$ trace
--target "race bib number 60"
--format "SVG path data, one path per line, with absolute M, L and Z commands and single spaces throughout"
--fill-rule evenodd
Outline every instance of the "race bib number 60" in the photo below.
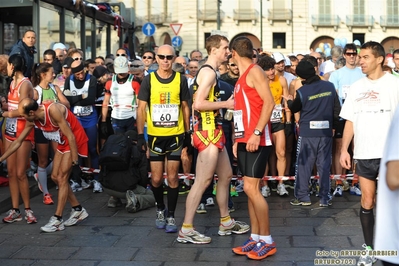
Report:
M 154 127 L 176 127 L 178 123 L 179 111 L 179 105 L 175 104 L 153 104 L 152 107 L 151 119 L 152 119 Z

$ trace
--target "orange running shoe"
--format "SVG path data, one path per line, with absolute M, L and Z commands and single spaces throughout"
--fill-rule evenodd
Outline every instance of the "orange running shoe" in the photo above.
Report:
M 46 205 L 51 205 L 55 203 L 53 201 L 50 194 L 45 194 L 43 197 L 43 203 Z
M 236 247 L 232 249 L 232 252 L 238 255 L 246 255 L 256 246 L 257 242 L 250 237 L 242 246 Z
M 267 244 L 265 241 L 261 240 L 260 240 L 252 250 L 248 253 L 247 254 L 247 258 L 255 260 L 261 260 L 269 256 L 274 255 L 277 251 L 276 246 L 274 241 L 272 244 Z

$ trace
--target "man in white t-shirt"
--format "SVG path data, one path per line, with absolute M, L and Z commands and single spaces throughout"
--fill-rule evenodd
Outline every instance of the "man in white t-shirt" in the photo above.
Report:
M 343 134 L 340 162 L 343 168 L 351 169 L 351 158 L 348 152 L 349 144 L 354 136 L 354 144 L 355 174 L 359 175 L 359 180 L 362 191 L 361 200 L 360 219 L 363 231 L 363 235 L 365 240 L 364 248 L 372 251 L 374 228 L 374 216 L 373 211 L 376 195 L 376 179 L 378 175 L 379 168 L 384 146 L 390 123 L 394 114 L 396 108 L 399 103 L 399 79 L 390 74 L 383 72 L 382 68 L 385 55 L 384 49 L 380 43 L 370 41 L 364 44 L 361 48 L 359 56 L 361 69 L 366 76 L 354 83 L 350 88 L 340 114 L 342 118 L 347 120 L 345 126 Z M 364 266 L 371 265 L 376 259 L 367 252 L 365 256 L 361 256 L 357 266 Z

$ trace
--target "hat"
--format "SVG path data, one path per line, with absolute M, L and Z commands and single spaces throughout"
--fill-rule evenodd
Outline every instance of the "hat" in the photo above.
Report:
M 65 50 L 66 50 L 66 46 L 62 43 L 55 43 L 53 46 L 52 50 L 60 49 Z
M 299 77 L 304 79 L 308 79 L 316 75 L 315 68 L 309 61 L 303 60 L 301 61 L 300 61 L 296 68 L 296 73 Z
M 93 72 L 93 76 L 97 78 L 95 79 L 98 79 L 108 72 L 107 68 L 103 66 L 99 66 L 95 67 L 95 68 Z
M 128 61 L 126 57 L 122 56 L 118 56 L 114 61 L 114 73 L 118 74 L 127 73 L 128 73 L 129 70 L 128 65 Z
M 71 68 L 71 65 L 73 61 L 74 63 L 74 59 L 72 57 L 69 57 L 65 58 L 65 59 L 62 67 L 65 68 Z
M 287 57 L 285 57 L 285 66 L 291 66 L 291 60 Z
M 278 63 L 282 61 L 286 59 L 285 58 L 283 54 L 279 52 L 276 52 L 272 54 L 272 58 L 274 58 L 277 64 Z

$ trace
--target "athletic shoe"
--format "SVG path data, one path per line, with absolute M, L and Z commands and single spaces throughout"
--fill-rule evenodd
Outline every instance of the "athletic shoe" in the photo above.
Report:
M 238 247 L 232 248 L 232 252 L 238 255 L 246 255 L 256 246 L 257 242 L 250 237 L 243 245 Z
M 311 204 L 311 202 L 309 201 L 300 201 L 299 199 L 295 198 L 291 200 L 290 203 L 291 205 L 296 206 L 302 205 L 303 206 L 310 206 Z
M 209 206 L 214 206 L 215 205 L 214 200 L 212 197 L 210 197 L 206 199 L 206 204 L 204 205 Z
M 370 266 L 378 260 L 373 256 L 370 256 L 369 253 L 369 251 L 372 251 L 372 249 L 371 247 L 366 245 L 367 244 L 363 244 L 362 246 L 365 250 L 366 251 L 366 255 L 362 256 L 364 255 L 360 256 L 360 257 L 358 261 L 357 266 Z
M 196 213 L 201 214 L 206 214 L 207 212 L 206 208 L 204 203 L 200 203 L 196 211 Z
M 82 189 L 81 185 L 76 182 L 72 180 L 70 180 L 70 185 L 73 192 L 77 192 L 82 191 Z
M 288 196 L 289 194 L 287 190 L 286 189 L 284 184 L 278 184 L 277 187 L 277 194 L 281 196 Z
M 343 186 L 343 191 L 348 191 L 350 188 L 349 182 L 346 180 L 342 180 Z
M 244 183 L 243 180 L 238 180 L 237 183 L 236 188 L 236 192 L 240 192 L 239 193 L 244 191 L 243 188 Z
M 220 236 L 231 235 L 232 233 L 239 234 L 243 234 L 249 231 L 250 230 L 250 226 L 249 225 L 245 223 L 240 221 L 235 221 L 233 218 L 232 221 L 230 225 L 229 226 L 225 226 L 222 224 L 220 224 L 218 233 Z
M 261 240 L 260 240 L 252 250 L 247 254 L 247 258 L 255 260 L 261 260 L 269 256 L 274 255 L 277 251 L 276 246 L 274 242 L 271 244 L 267 244 L 265 241 Z
M 38 177 L 38 173 L 36 173 L 33 175 L 35 180 L 36 180 L 38 187 L 41 192 L 43 192 L 42 186 L 39 181 Z
M 270 188 L 266 185 L 261 188 L 261 192 L 262 196 L 266 198 L 270 196 L 271 195 Z
M 69 219 L 64 222 L 64 225 L 67 226 L 72 226 L 85 219 L 89 216 L 86 210 L 82 206 L 82 210 L 81 211 L 77 211 L 72 208 L 72 210 Z
M 27 210 L 25 210 L 25 220 L 26 220 L 28 224 L 37 223 L 37 219 L 36 218 L 33 214 L 33 211 L 29 209 Z
M 93 185 L 93 193 L 102 193 L 103 191 L 103 189 L 101 183 L 96 180 L 94 180 L 92 181 Z
M 125 208 L 127 212 L 133 213 L 137 211 L 136 206 L 138 201 L 137 197 L 132 190 L 127 190 L 126 195 L 127 203 Z
M 122 204 L 121 199 L 117 198 L 113 196 L 111 196 L 108 201 L 107 206 L 107 207 L 111 208 L 115 208 L 121 206 L 122 206 Z
M 46 232 L 52 232 L 61 231 L 65 229 L 65 227 L 62 219 L 60 220 L 59 220 L 54 216 L 52 216 L 47 224 L 41 227 L 41 231 Z
M 87 181 L 87 182 L 83 179 L 82 178 L 81 185 L 82 189 L 87 189 L 91 187 L 92 183 L 91 181 Z
M 211 242 L 211 238 L 199 233 L 193 229 L 187 233 L 183 233 L 182 230 L 180 230 L 178 236 L 177 241 L 181 243 L 187 243 L 189 242 L 195 244 L 206 244 Z
M 46 205 L 51 205 L 55 203 L 53 201 L 50 194 L 45 194 L 43 197 L 43 203 Z
M 341 185 L 337 185 L 335 190 L 334 191 L 333 196 L 338 197 L 342 197 L 342 193 L 343 193 L 342 187 Z
M 233 205 L 232 207 L 228 207 L 229 214 L 230 213 L 231 213 L 235 211 L 235 209 Z
M 175 218 L 173 217 L 167 217 L 166 220 L 165 232 L 168 233 L 176 233 L 178 229 L 177 228 L 176 221 L 175 223 Z
M 295 188 L 295 184 L 294 180 L 288 180 L 284 182 L 286 183 L 285 184 L 286 188 L 294 189 Z
M 360 189 L 358 185 L 358 183 L 356 184 L 355 185 L 350 187 L 350 194 L 353 195 L 361 196 L 361 194 L 362 194 Z
M 165 214 L 166 216 L 166 209 L 164 210 L 157 210 L 156 215 L 156 219 L 155 224 L 156 222 L 156 227 L 159 229 L 165 229 L 166 225 Z
M 320 207 L 327 207 L 332 205 L 332 202 L 330 198 L 327 202 L 321 200 L 319 204 Z
M 3 218 L 3 222 L 6 223 L 11 223 L 19 221 L 22 221 L 22 217 L 20 212 L 16 212 L 15 210 L 11 209 L 7 212 L 7 216 Z

